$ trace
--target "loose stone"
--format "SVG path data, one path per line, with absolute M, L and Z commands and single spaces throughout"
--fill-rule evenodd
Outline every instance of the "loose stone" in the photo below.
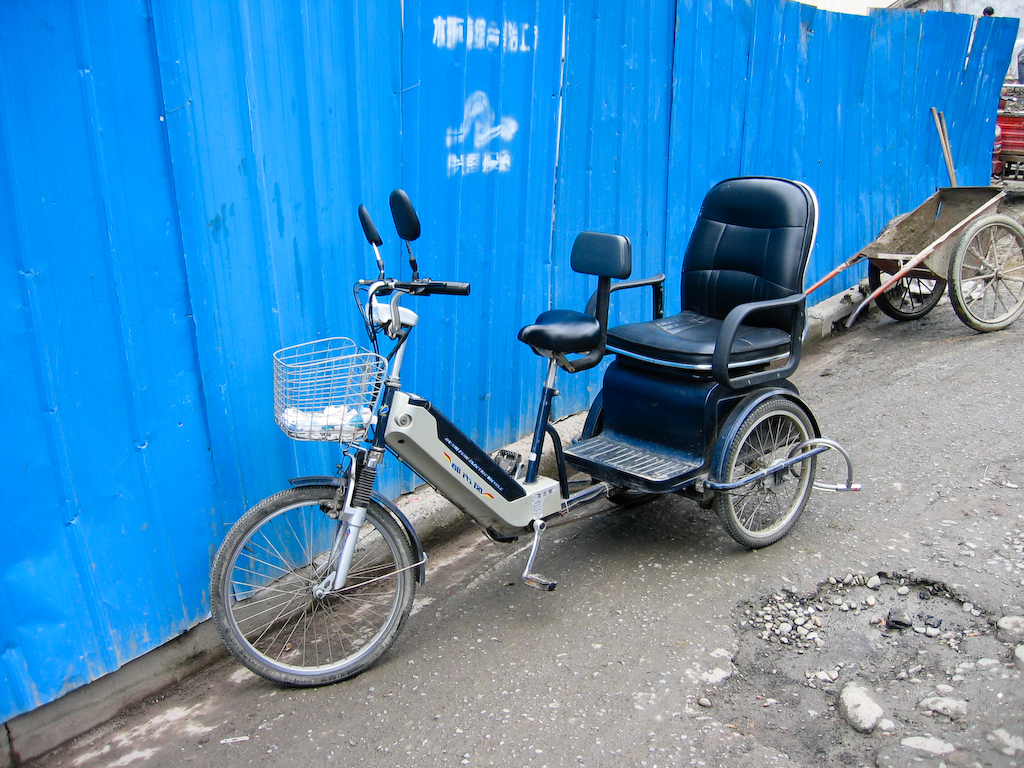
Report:
M 838 708 L 840 713 L 855 730 L 864 733 L 870 733 L 877 727 L 882 718 L 884 713 L 881 707 L 872 699 L 868 690 L 860 684 L 854 683 L 848 683 L 843 688 L 839 696 Z
M 901 742 L 903 746 L 937 756 L 948 755 L 955 751 L 955 747 L 953 745 L 933 737 L 917 736 L 904 738 Z
M 919 704 L 922 709 L 947 716 L 953 720 L 957 720 L 961 719 L 967 715 L 967 702 L 961 700 L 940 696 L 924 698 Z
M 1024 753 L 1024 736 L 1012 734 L 1003 728 L 999 728 L 987 735 L 987 739 L 1003 754 L 1010 756 L 1014 756 L 1019 753 Z
M 1003 642 L 1021 644 L 1024 640 L 1024 617 L 1016 616 L 1004 616 L 997 621 L 997 638 Z
M 878 589 L 881 585 L 881 578 L 877 574 L 870 577 L 866 582 L 866 586 L 871 589 Z
M 899 609 L 892 609 L 889 613 L 886 623 L 887 628 L 892 629 L 909 629 L 912 625 L 912 621 L 909 615 L 905 610 Z

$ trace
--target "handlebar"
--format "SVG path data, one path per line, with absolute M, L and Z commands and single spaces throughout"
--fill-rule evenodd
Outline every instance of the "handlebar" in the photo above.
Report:
M 447 281 L 441 281 L 429 279 L 419 279 L 421 280 L 408 281 L 386 280 L 373 292 L 377 295 L 387 295 L 397 290 L 416 296 L 443 295 L 452 295 L 465 296 L 470 294 L 471 285 L 465 282 Z M 364 284 L 381 281 L 359 281 Z
M 406 282 L 396 282 L 396 287 L 413 295 L 430 295 L 434 294 L 445 295 L 456 295 L 465 296 L 470 294 L 471 285 L 466 282 L 425 280 Z

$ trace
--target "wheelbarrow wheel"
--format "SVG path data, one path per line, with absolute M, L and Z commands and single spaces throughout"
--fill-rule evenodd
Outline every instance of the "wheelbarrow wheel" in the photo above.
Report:
M 730 491 L 717 491 L 714 500 L 715 509 L 726 531 L 740 544 L 751 549 L 761 548 L 774 543 L 785 536 L 797 521 L 812 490 L 817 460 L 813 457 Z M 771 397 L 752 410 L 743 420 L 727 452 L 721 482 L 732 483 L 765 470 L 790 458 L 797 446 L 816 437 L 815 427 L 802 407 L 786 397 Z
M 898 321 L 907 321 L 921 318 L 935 307 L 940 300 L 946 287 L 946 281 L 939 279 L 930 279 L 906 275 L 877 297 L 875 303 L 884 314 Z M 873 262 L 868 265 L 868 278 L 870 290 L 875 291 L 889 279 L 890 275 L 881 271 Z
M 1015 220 L 1005 215 L 993 215 L 975 221 L 963 234 L 950 261 L 948 271 L 949 295 L 954 309 L 960 319 L 970 328 L 982 332 L 999 330 L 1008 326 L 1024 314 L 1024 228 Z

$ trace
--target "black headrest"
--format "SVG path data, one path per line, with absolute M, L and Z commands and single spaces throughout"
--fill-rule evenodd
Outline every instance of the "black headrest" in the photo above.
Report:
M 571 254 L 571 266 L 574 271 L 581 273 L 620 279 L 628 278 L 631 273 L 631 245 L 629 239 L 623 235 L 592 232 L 582 232 L 575 239 Z
M 732 178 L 719 183 L 708 192 L 704 200 L 699 217 L 723 223 L 761 229 L 770 229 L 782 227 L 805 227 L 813 223 L 813 202 L 804 186 L 785 179 L 761 177 Z

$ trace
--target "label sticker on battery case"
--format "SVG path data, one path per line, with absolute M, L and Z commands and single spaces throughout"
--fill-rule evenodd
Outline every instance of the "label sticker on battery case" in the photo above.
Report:
M 551 486 L 546 489 L 534 493 L 531 497 L 533 514 L 534 518 L 539 518 L 543 512 L 543 501 L 546 497 L 551 495 L 555 492 L 556 488 L 555 486 Z

